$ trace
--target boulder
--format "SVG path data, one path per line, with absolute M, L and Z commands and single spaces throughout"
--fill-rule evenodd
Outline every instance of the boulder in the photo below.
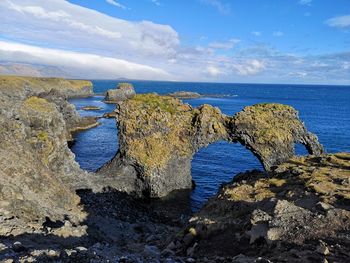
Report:
M 107 103 L 117 103 L 131 98 L 135 96 L 136 94 L 133 85 L 129 83 L 119 83 L 115 89 L 111 89 L 106 92 L 106 95 L 104 101 Z

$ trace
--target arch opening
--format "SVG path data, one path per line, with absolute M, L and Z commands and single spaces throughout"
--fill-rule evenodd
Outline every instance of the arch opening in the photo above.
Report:
M 294 149 L 295 155 L 300 156 L 304 156 L 309 154 L 310 153 L 310 149 L 306 148 L 308 147 L 301 143 L 295 143 L 294 145 Z
M 197 211 L 201 208 L 208 198 L 216 194 L 222 184 L 230 182 L 235 175 L 241 172 L 257 169 L 264 171 L 263 166 L 256 156 L 248 149 L 239 143 L 232 143 L 225 141 L 219 141 L 209 145 L 208 147 L 201 148 L 193 157 L 191 165 L 191 172 L 192 178 L 196 185 L 195 189 L 192 191 L 191 200 L 191 206 L 193 211 Z

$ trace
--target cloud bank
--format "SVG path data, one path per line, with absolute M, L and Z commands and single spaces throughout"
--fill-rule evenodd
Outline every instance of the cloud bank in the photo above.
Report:
M 303 56 L 284 53 L 258 42 L 249 42 L 239 39 L 234 36 L 225 40 L 218 40 L 195 46 L 184 45 L 178 32 L 170 26 L 149 21 L 129 21 L 106 15 L 97 11 L 72 4 L 64 0 L 2 0 L 0 4 L 0 63 L 12 62 L 57 67 L 60 72 L 68 72 L 70 76 L 89 78 L 123 78 L 161 80 L 196 81 L 251 82 L 289 82 L 302 83 L 306 80 L 311 83 L 349 83 L 350 69 L 349 54 L 345 52 L 341 53 L 315 56 Z M 328 19 L 327 24 L 334 27 L 346 28 L 348 24 L 347 16 Z M 218 9 L 227 7 L 223 1 L 203 1 L 207 4 Z M 120 1 L 107 1 L 120 9 Z M 253 31 L 253 35 L 263 37 L 260 31 Z M 283 36 L 283 32 L 275 31 L 274 36 Z

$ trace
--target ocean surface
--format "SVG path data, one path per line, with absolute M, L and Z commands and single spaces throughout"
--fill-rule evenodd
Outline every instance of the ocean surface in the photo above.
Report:
M 328 153 L 345 151 L 350 152 L 350 86 L 292 85 L 248 84 L 191 83 L 143 81 L 128 81 L 133 84 L 137 93 L 144 93 L 155 92 L 162 94 L 178 91 L 192 91 L 207 95 L 199 99 L 183 100 L 193 106 L 204 104 L 210 104 L 220 108 L 222 112 L 228 115 L 232 115 L 241 110 L 246 106 L 264 102 L 276 102 L 291 105 L 299 111 L 300 117 L 305 123 L 307 128 L 316 134 Z M 192 176 L 197 186 L 192 194 L 191 206 L 194 211 L 198 210 L 208 198 L 214 195 L 221 184 L 229 181 L 238 173 L 254 169 L 262 169 L 261 165 L 251 152 L 239 144 L 232 144 L 225 142 L 218 142 L 200 150 L 194 157 L 192 164 Z M 115 119 L 99 119 L 101 125 L 96 128 L 76 134 L 76 141 L 72 148 L 78 162 L 83 169 L 93 172 L 114 156 L 118 148 L 117 131 Z M 114 111 L 115 105 L 102 103 L 103 96 L 100 95 L 88 98 L 70 100 L 82 116 L 100 116 L 104 113 Z M 101 94 L 117 85 L 118 81 L 108 80 L 93 80 L 95 94 Z M 80 109 L 87 104 L 102 107 L 100 111 L 84 111 Z M 302 155 L 307 153 L 302 145 L 296 145 L 297 154 Z M 211 96 L 211 94 L 223 96 Z

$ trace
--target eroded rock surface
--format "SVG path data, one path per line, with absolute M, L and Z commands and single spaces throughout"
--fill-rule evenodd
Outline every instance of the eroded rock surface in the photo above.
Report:
M 317 157 L 304 157 L 294 158 L 268 173 L 258 172 L 252 172 L 237 175 L 232 182 L 222 187 L 217 196 L 209 200 L 202 210 L 191 218 L 187 227 L 180 237 L 171 242 L 170 246 L 180 254 L 184 253 L 195 246 L 192 256 L 199 257 L 221 256 L 232 257 L 242 254 L 248 257 L 263 257 L 274 262 L 322 262 L 326 259 L 330 262 L 347 262 L 350 252 L 350 153 L 339 153 Z
M 128 83 L 119 83 L 115 89 L 111 89 L 106 92 L 105 100 L 103 100 L 107 103 L 117 103 L 131 98 L 136 95 L 134 88 L 132 84 Z
M 92 93 L 92 87 L 91 82 L 83 81 L 71 81 L 60 79 L 52 79 L 17 77 L 0 77 L 0 161 L 1 165 L 0 174 L 0 236 L 15 235 L 22 233 L 32 233 L 40 230 L 48 217 L 52 222 L 68 219 L 74 224 L 84 219 L 86 215 L 79 204 L 80 200 L 73 189 L 75 184 L 84 183 L 85 172 L 80 169 L 67 145 L 71 132 L 84 122 L 90 122 L 80 118 L 76 112 L 74 107 L 65 100 L 67 96 L 86 96 Z
M 259 159 L 264 166 L 266 170 L 270 170 L 272 166 L 281 164 L 295 155 L 295 143 L 300 143 L 304 145 L 310 154 L 319 155 L 323 153 L 323 147 L 320 145 L 316 136 L 308 131 L 303 123 L 299 118 L 298 113 L 295 109 L 289 106 L 280 104 L 271 103 L 269 104 L 260 104 L 245 107 L 242 111 L 236 114 L 231 120 L 231 127 L 232 131 L 231 138 L 240 142 L 253 152 Z
M 306 146 L 310 154 L 318 155 L 323 153 L 323 148 L 318 142 L 317 137 L 308 131 L 298 117 L 298 112 L 289 106 L 278 104 L 260 104 L 248 107 L 232 117 L 222 114 L 220 110 L 209 105 L 205 105 L 195 108 L 169 96 L 161 96 L 154 94 L 136 95 L 133 99 L 122 102 L 117 106 L 117 117 L 119 132 L 119 142 L 120 148 L 117 156 L 100 170 L 98 174 L 113 176 L 120 182 L 120 189 L 128 192 L 155 197 L 165 196 L 173 190 L 188 188 L 192 186 L 190 173 L 192 157 L 200 148 L 217 141 L 224 140 L 231 142 L 240 142 L 253 152 L 263 164 L 266 170 L 270 170 L 272 166 L 280 164 L 295 155 L 294 148 L 295 143 L 301 143 Z

